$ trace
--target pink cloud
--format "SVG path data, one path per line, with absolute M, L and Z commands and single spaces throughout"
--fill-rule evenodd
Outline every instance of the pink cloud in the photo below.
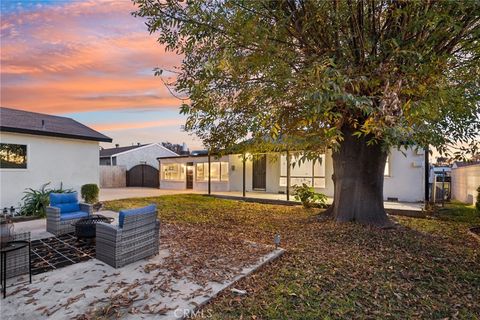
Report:
M 172 97 L 159 79 L 154 78 L 152 69 L 156 67 L 173 68 L 180 63 L 181 57 L 165 51 L 147 31 L 141 19 L 132 17 L 130 13 L 135 9 L 130 1 L 86 1 L 54 6 L 45 6 L 31 12 L 15 13 L 3 16 L 0 29 L 2 41 L 1 61 L 1 102 L 3 106 L 16 107 L 35 111 L 57 113 L 126 108 L 163 107 L 177 107 L 181 102 Z
M 169 127 L 176 126 L 179 128 L 185 122 L 180 119 L 169 119 L 165 120 L 154 121 L 136 122 L 120 123 L 116 123 L 94 124 L 89 126 L 95 129 L 95 130 L 107 132 L 112 131 L 116 131 L 130 129 L 158 128 L 163 127 Z

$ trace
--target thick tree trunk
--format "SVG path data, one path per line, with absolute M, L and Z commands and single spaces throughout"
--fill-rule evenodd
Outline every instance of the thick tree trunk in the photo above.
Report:
M 345 139 L 340 144 L 339 149 L 333 153 L 333 162 L 335 179 L 334 184 L 334 204 L 332 209 L 332 213 L 336 221 L 343 222 L 354 221 L 362 224 L 375 226 L 385 228 L 393 225 L 386 215 L 383 202 L 383 192 L 384 172 L 387 155 L 387 151 L 382 149 L 380 144 L 367 145 L 368 137 L 359 138 L 352 135 L 352 130 L 347 128 L 342 130 Z

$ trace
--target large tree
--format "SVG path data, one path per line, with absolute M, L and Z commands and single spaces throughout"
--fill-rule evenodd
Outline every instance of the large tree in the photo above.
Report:
M 256 142 L 280 140 L 282 145 L 268 143 L 272 148 L 309 150 L 305 156 L 310 157 L 328 147 L 333 149 L 334 175 L 334 204 L 331 211 L 337 221 L 356 221 L 360 223 L 381 226 L 390 225 L 383 206 L 383 177 L 386 158 L 391 148 L 434 146 L 444 152 L 453 144 L 470 142 L 480 129 L 479 118 L 480 1 L 392 0 L 216 0 L 176 1 L 133 0 L 139 9 L 133 14 L 145 18 L 149 31 L 159 35 L 158 41 L 184 57 L 174 83 L 176 92 L 189 97 L 180 110 L 189 116 L 185 128 L 196 133 L 211 150 L 227 149 L 248 138 Z

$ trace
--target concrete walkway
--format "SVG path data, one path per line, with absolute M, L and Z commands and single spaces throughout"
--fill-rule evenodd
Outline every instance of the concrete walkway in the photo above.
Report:
M 170 253 L 163 247 L 158 255 L 147 260 L 142 260 L 119 269 L 115 269 L 98 260 L 94 259 L 34 276 L 31 284 L 24 278 L 23 285 L 7 286 L 7 297 L 0 302 L 2 320 L 11 320 L 34 319 L 39 320 L 72 319 L 78 316 L 109 305 L 120 305 L 127 309 L 122 311 L 121 319 L 181 319 L 193 314 L 201 306 L 207 303 L 222 291 L 269 262 L 283 254 L 283 249 L 273 249 L 267 254 L 258 258 L 256 263 L 237 271 L 232 272 L 231 278 L 222 282 L 209 282 L 201 286 L 186 278 L 178 279 L 170 277 L 172 270 L 158 268 Z
M 131 198 L 146 197 L 153 197 L 165 195 L 182 194 L 206 194 L 206 191 L 186 190 L 174 190 L 162 189 L 129 187 L 131 188 L 102 188 L 100 191 L 100 201 L 105 201 Z M 423 207 L 423 203 L 393 202 L 385 201 L 384 203 L 385 209 L 393 211 L 417 212 L 421 212 Z M 282 201 L 286 201 L 286 194 L 278 194 L 262 192 L 247 192 L 245 197 L 253 199 L 277 200 Z M 242 200 L 242 192 L 230 191 L 232 192 L 212 192 L 212 195 L 223 196 L 235 199 Z M 293 196 L 289 196 L 292 203 L 300 203 L 295 200 Z M 332 198 L 328 198 L 327 203 L 331 204 L 333 200 Z
M 164 195 L 181 194 L 205 193 L 191 190 L 172 190 L 151 188 L 131 187 L 127 188 L 100 188 L 99 199 L 101 201 L 108 201 L 115 200 L 132 198 L 151 197 L 155 197 Z
M 222 291 L 230 287 L 237 281 L 283 254 L 284 250 L 261 244 L 243 242 L 241 249 L 249 253 L 248 248 L 264 248 L 251 256 L 253 264 L 242 266 L 228 264 L 228 256 L 217 257 L 228 269 L 228 278 L 219 282 L 216 271 L 212 269 L 213 280 L 201 284 L 188 277 L 178 277 L 178 268 L 169 269 L 170 250 L 177 252 L 176 248 L 168 244 L 169 235 L 176 234 L 175 229 L 163 224 L 159 255 L 115 269 L 96 259 L 91 260 L 33 276 L 33 281 L 30 285 L 25 277 L 7 280 L 7 298 L 0 301 L 1 320 L 34 319 L 72 319 L 82 314 L 89 313 L 109 305 L 123 306 L 121 319 L 174 319 L 187 318 L 201 306 L 207 303 Z M 46 231 L 46 219 L 39 219 L 15 224 L 15 232 L 31 231 L 31 240 L 54 236 Z M 115 218 L 114 224 L 118 223 L 118 213 L 111 211 L 101 211 L 100 214 Z M 214 261 L 206 261 L 203 270 L 209 270 L 209 265 Z M 193 251 L 189 256 L 196 257 L 197 253 Z M 188 271 L 189 265 L 181 266 Z

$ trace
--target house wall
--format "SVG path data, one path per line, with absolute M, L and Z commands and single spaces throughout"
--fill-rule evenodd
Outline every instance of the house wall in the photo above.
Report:
M 113 165 L 118 165 L 125 166 L 129 170 L 133 167 L 140 164 L 145 163 L 153 167 L 158 169 L 158 157 L 175 156 L 175 153 L 157 144 L 154 144 L 146 146 L 115 155 L 116 159 L 116 164 L 114 163 Z
M 403 150 L 404 154 L 400 151 L 396 150 L 391 150 L 389 157 L 390 174 L 384 178 L 384 199 L 390 198 L 398 198 L 399 201 L 412 202 L 420 202 L 424 201 L 425 183 L 424 176 L 425 178 L 424 154 L 423 150 L 416 151 L 411 149 Z
M 480 185 L 480 164 L 475 165 L 471 165 L 452 169 L 451 174 L 452 198 L 465 203 L 472 204 L 476 201 L 477 192 L 476 190 Z
M 186 162 L 193 162 L 193 190 L 199 190 L 208 191 L 208 181 L 196 181 L 196 163 L 204 163 L 208 162 L 208 157 L 206 156 L 204 157 L 183 157 L 166 159 L 162 159 L 159 161 L 160 189 L 169 189 L 186 190 Z M 178 163 L 183 165 L 183 169 L 184 179 L 177 181 L 168 180 L 164 180 L 162 176 L 162 164 L 170 164 L 173 163 Z M 211 188 L 212 192 L 230 191 L 230 175 L 229 177 L 229 181 L 211 181 Z M 220 161 L 225 162 L 229 162 L 229 156 L 225 156 L 219 159 L 212 157 L 210 162 L 216 162 Z M 231 173 L 231 163 L 229 169 L 229 173 Z
M 423 152 L 417 152 L 413 150 L 407 150 L 402 152 L 397 150 L 392 150 L 389 155 L 389 171 L 384 181 L 384 199 L 395 198 L 399 201 L 410 202 L 414 202 L 423 201 L 424 189 L 424 157 Z M 243 167 L 242 160 L 240 155 L 230 155 L 222 158 L 222 161 L 229 161 L 229 183 L 212 182 L 212 192 L 219 191 L 230 191 L 241 192 L 243 187 Z M 279 154 L 267 154 L 266 183 L 266 193 L 286 193 L 286 187 L 279 186 L 281 167 Z M 325 188 L 316 188 L 316 191 L 333 198 L 334 188 L 332 177 L 333 171 L 333 161 L 330 149 L 326 154 L 325 159 Z M 246 164 L 246 192 L 252 192 L 253 175 L 253 167 L 251 157 L 247 156 Z M 161 160 L 165 163 L 207 162 L 207 157 L 192 157 L 188 158 L 182 158 Z M 161 181 L 161 188 L 170 189 L 185 189 L 185 182 L 178 183 Z M 206 182 L 200 183 L 194 182 L 194 189 L 199 190 L 207 190 L 208 186 Z
M 110 157 L 106 158 L 100 158 L 100 165 L 103 166 L 109 166 L 111 165 L 111 161 Z
M 99 142 L 93 141 L 81 140 L 2 132 L 0 139 L 1 143 L 27 144 L 27 169 L 0 169 L 0 208 L 12 206 L 16 207 L 20 204 L 25 188 L 39 189 L 43 184 L 50 182 L 49 188 L 58 188 L 62 182 L 64 188 L 72 188 L 80 193 L 80 189 L 83 184 L 92 183 L 99 184 Z

